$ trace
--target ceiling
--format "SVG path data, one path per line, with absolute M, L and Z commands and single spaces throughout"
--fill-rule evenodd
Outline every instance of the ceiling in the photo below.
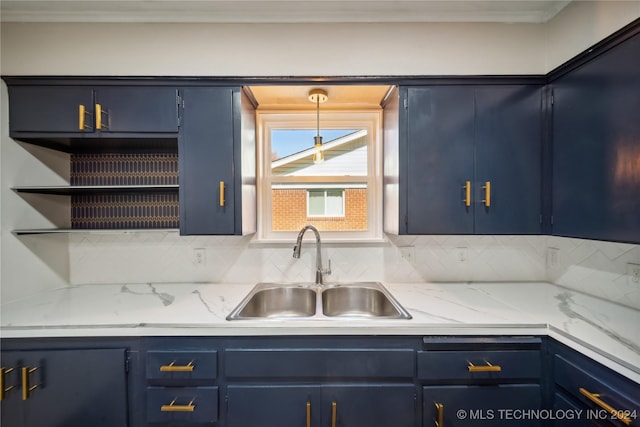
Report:
M 381 102 L 391 87 L 387 85 L 316 85 L 312 86 L 302 85 L 287 85 L 285 86 L 251 86 L 250 89 L 258 103 L 259 109 L 280 110 L 315 110 L 316 104 L 308 100 L 309 91 L 316 88 L 326 90 L 328 97 L 328 101 L 322 104 L 322 109 L 355 110 L 379 109 Z
M 572 0 L 515 0 L 501 1 L 471 0 L 426 1 L 416 0 L 393 1 L 389 0 L 222 0 L 8 0 L 1 0 L 0 8 L 2 22 L 202 22 L 225 23 L 329 23 L 402 22 L 497 22 L 520 23 L 544 23 L 551 19 Z

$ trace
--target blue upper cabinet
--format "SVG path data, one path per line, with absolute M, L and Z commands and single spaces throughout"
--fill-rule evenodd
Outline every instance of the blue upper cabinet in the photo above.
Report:
M 11 136 L 22 133 L 68 133 L 75 134 L 94 131 L 93 114 L 93 92 L 92 88 L 84 86 L 71 87 L 67 86 L 9 86 L 9 123 Z
M 179 136 L 180 216 L 180 232 L 184 235 L 237 235 L 255 232 L 255 111 L 247 96 L 237 87 L 188 87 L 183 90 L 184 104 L 184 123 Z
M 400 208 L 400 234 L 537 234 L 541 232 L 541 87 L 537 85 L 514 85 L 454 86 L 403 87 L 400 94 L 405 108 L 400 108 L 399 156 Z
M 640 243 L 640 35 L 636 35 L 630 39 L 572 71 L 553 81 L 553 183 L 552 187 L 553 219 L 553 235 Z
M 131 133 L 138 137 L 148 134 L 153 135 L 174 134 L 178 132 L 179 121 L 178 114 L 178 89 L 171 87 L 137 86 L 110 86 L 60 85 L 56 86 L 24 85 L 10 85 L 9 90 L 10 98 L 10 135 L 16 139 L 31 138 L 93 138 L 118 133 L 121 137 Z
M 100 125 L 95 127 L 100 131 L 106 133 L 177 133 L 179 124 L 178 115 L 178 96 L 176 88 L 168 87 L 104 87 L 96 89 L 95 119 Z

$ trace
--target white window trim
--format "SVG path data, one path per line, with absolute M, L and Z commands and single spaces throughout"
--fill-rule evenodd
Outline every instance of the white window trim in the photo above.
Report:
M 307 207 L 307 218 L 345 218 L 346 216 L 346 209 L 345 200 L 346 198 L 345 193 L 345 189 L 341 187 L 337 188 L 312 188 L 306 189 Z M 327 190 L 341 190 L 342 196 L 341 195 L 342 203 L 342 215 L 330 215 L 326 213 L 327 209 Z M 310 200 L 309 196 L 310 190 L 324 190 L 324 214 L 320 215 L 310 214 Z
M 321 110 L 320 115 L 321 129 L 366 129 L 368 136 L 368 176 L 314 177 L 275 177 L 271 175 L 271 131 L 277 129 L 316 129 L 316 115 L 315 111 L 258 110 L 256 114 L 257 128 L 257 143 L 258 229 L 256 235 L 256 240 L 273 241 L 292 241 L 297 237 L 298 231 L 271 231 L 271 191 L 272 185 L 301 182 L 318 184 L 343 182 L 352 184 L 367 185 L 367 200 L 368 227 L 366 231 L 322 231 L 322 239 L 328 241 L 360 241 L 383 240 L 382 221 L 382 110 L 359 110 L 355 111 Z M 308 143 L 312 146 L 313 140 Z

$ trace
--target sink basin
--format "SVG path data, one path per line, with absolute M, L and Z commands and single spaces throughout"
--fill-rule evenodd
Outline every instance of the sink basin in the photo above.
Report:
M 262 284 L 255 287 L 239 307 L 232 313 L 228 316 L 228 320 L 236 319 L 261 318 L 310 317 L 316 313 L 316 299 L 317 293 L 315 289 L 299 285 L 289 285 L 283 286 Z
M 357 318 L 410 319 L 411 315 L 396 301 L 380 283 L 374 282 L 364 283 L 330 284 L 325 285 L 307 284 L 258 283 L 233 311 L 227 316 L 227 320 L 257 319 L 348 319 Z
M 400 318 L 407 319 L 411 317 L 383 288 L 374 283 L 369 285 L 338 285 L 326 289 L 322 291 L 322 302 L 323 314 L 330 317 L 345 316 L 351 317 L 392 318 Z

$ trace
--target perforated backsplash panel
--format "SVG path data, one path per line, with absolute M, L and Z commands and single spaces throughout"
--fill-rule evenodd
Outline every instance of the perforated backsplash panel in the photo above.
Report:
M 179 227 L 179 200 L 177 191 L 147 192 L 141 190 L 133 192 L 122 192 L 87 194 L 79 194 L 71 196 L 71 227 L 75 229 L 128 229 L 173 228 Z M 72 154 L 71 159 L 71 185 L 80 186 L 113 186 L 178 185 L 178 153 L 91 153 L 89 154 Z

